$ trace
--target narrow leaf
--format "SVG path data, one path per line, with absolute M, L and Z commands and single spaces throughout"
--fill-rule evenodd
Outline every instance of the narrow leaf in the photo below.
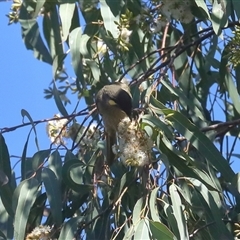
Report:
M 58 109 L 63 116 L 67 117 L 68 115 L 66 108 L 64 106 L 60 97 L 60 94 L 56 86 L 55 81 L 53 83 L 53 91 L 54 99 Z
M 66 41 L 68 37 L 70 28 L 71 26 L 72 19 L 75 7 L 75 3 L 61 3 L 59 7 L 59 15 L 61 19 L 62 27 L 63 37 L 63 41 Z
M 46 0 L 36 0 L 36 5 L 35 10 L 33 16 L 33 18 L 37 18 L 38 15 L 41 9 L 44 5 Z
M 134 207 L 133 212 L 132 220 L 134 225 L 137 225 L 140 221 L 142 212 L 143 202 L 143 197 L 141 197 L 136 203 Z
M 100 9 L 101 13 L 104 23 L 105 29 L 111 33 L 114 38 L 117 38 L 118 36 L 119 31 L 116 24 L 113 22 L 119 22 L 119 12 L 114 11 L 113 13 L 111 9 L 108 5 L 107 1 L 105 0 L 100 0 Z
M 18 200 L 17 205 L 14 222 L 14 239 L 23 240 L 25 236 L 26 225 L 31 208 L 37 196 L 37 192 L 39 185 L 38 181 L 34 178 L 24 180 L 20 187 L 21 189 Z M 19 188 L 15 189 L 18 190 L 18 189 Z
M 163 224 L 159 222 L 149 221 L 149 225 L 150 225 L 151 232 L 153 239 L 158 239 L 171 240 L 176 239 L 173 233 Z
M 177 220 L 178 229 L 181 239 L 189 239 L 188 231 L 185 218 L 183 213 L 183 209 L 180 196 L 179 195 L 177 191 L 177 189 L 174 184 L 171 184 L 169 188 L 169 190 L 172 202 L 173 212 L 174 215 Z
M 72 59 L 72 63 L 74 71 L 77 77 L 77 86 L 79 89 L 77 90 L 81 91 L 81 89 L 79 83 L 80 82 L 85 88 L 85 83 L 83 75 L 82 62 L 82 58 L 80 52 L 80 44 L 83 44 L 82 39 L 82 31 L 81 27 L 74 29 L 69 35 L 69 42 L 71 55 Z M 87 40 L 86 38 L 84 39 Z
M 218 170 L 224 177 L 227 181 L 231 181 L 234 176 L 234 172 L 233 171 L 226 160 L 225 160 L 216 147 L 203 133 L 184 116 L 180 113 L 173 110 L 171 110 L 167 109 L 162 111 L 166 114 L 166 118 L 171 121 L 174 127 L 175 128 L 184 136 L 188 139 L 193 146 Z
M 139 223 L 135 229 L 134 239 L 136 240 L 141 239 L 149 239 L 149 227 L 148 220 L 146 219 L 142 219 Z
M 61 231 L 58 239 L 60 240 L 69 239 L 69 240 L 71 239 L 75 239 L 75 234 L 79 225 L 79 224 L 81 221 L 83 217 L 76 217 L 72 218 L 68 221 L 64 223 L 62 229 L 61 227 Z
M 55 174 L 57 178 L 57 179 L 61 181 L 62 177 L 62 162 L 61 157 L 58 151 L 57 150 L 53 152 L 52 153 L 48 159 L 49 166 L 49 170 L 50 168 Z
M 208 9 L 206 4 L 204 0 L 195 0 L 196 5 L 204 11 L 210 20 L 210 17 Z
M 149 204 L 151 216 L 154 221 L 159 222 L 159 217 L 158 213 L 157 215 L 158 211 L 156 204 L 157 194 L 159 190 L 159 187 L 156 187 L 156 188 L 152 190 L 150 197 L 150 202 Z
M 0 168 L 6 176 L 11 183 L 11 167 L 10 158 L 8 150 L 4 137 L 0 133 Z
M 23 118 L 24 121 L 24 117 L 27 117 L 31 124 L 35 134 L 35 143 L 37 147 L 38 151 L 39 151 L 40 148 L 39 147 L 37 136 L 37 132 L 35 126 L 35 125 L 32 118 L 28 112 L 24 109 L 21 110 L 21 114 Z
M 31 15 L 28 12 L 25 6 L 22 5 L 19 16 L 19 23 L 21 24 L 22 34 L 23 40 L 27 49 L 31 50 L 34 52 L 34 56 L 38 59 L 51 65 L 52 63 L 52 58 L 44 43 L 40 34 L 39 27 L 39 26 L 36 19 L 30 19 Z
M 42 180 L 46 189 L 47 197 L 49 201 L 50 207 L 54 222 L 58 228 L 62 223 L 62 211 L 61 213 L 62 207 L 61 192 L 60 183 L 55 174 L 53 171 L 47 168 L 44 168 L 42 171 L 42 176 L 41 174 Z

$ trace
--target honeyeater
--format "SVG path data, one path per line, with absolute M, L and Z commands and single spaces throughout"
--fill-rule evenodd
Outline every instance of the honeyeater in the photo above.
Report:
M 106 139 L 106 154 L 107 162 L 109 166 L 113 163 L 115 155 L 112 150 L 112 146 L 116 143 L 116 134 L 118 125 L 120 121 L 126 117 L 129 117 L 131 120 L 132 106 L 132 96 L 129 88 L 126 83 L 116 82 L 109 85 L 104 86 L 96 95 L 96 105 L 99 113 L 101 114 L 105 129 Z

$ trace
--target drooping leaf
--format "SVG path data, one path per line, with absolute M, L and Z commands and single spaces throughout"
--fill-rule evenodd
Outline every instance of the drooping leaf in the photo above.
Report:
M 47 49 L 44 43 L 40 34 L 39 27 L 36 19 L 30 19 L 27 10 L 24 5 L 22 5 L 19 16 L 19 21 L 21 25 L 22 33 L 22 35 L 26 48 L 33 51 L 36 58 L 51 65 L 52 63 L 52 58 Z
M 139 223 L 141 219 L 142 210 L 143 206 L 143 200 L 144 200 L 142 196 L 141 198 L 139 198 L 134 207 L 133 211 L 132 220 L 134 225 L 140 224 Z
M 14 224 L 14 239 L 16 239 L 23 240 L 25 235 L 25 231 L 28 217 L 32 206 L 37 196 L 37 191 L 39 187 L 39 182 L 34 178 L 29 178 L 31 179 L 24 180 L 21 185 L 19 185 L 17 189 L 14 191 L 19 191 L 19 187 L 21 189 L 19 195 L 17 202 L 15 215 Z
M 80 216 L 78 217 L 74 217 L 72 218 L 68 221 L 64 223 L 59 236 L 59 239 L 74 239 L 76 235 L 75 236 L 77 229 L 77 228 L 79 225 L 79 224 L 83 218 L 84 217 Z
M 68 115 L 66 108 L 64 106 L 60 97 L 60 93 L 57 88 L 54 80 L 53 85 L 53 92 L 54 98 L 56 105 L 57 106 L 59 111 L 63 116 L 67 117 Z
M 47 157 L 49 157 L 51 151 L 49 150 L 51 149 L 46 149 L 48 150 L 42 150 L 35 153 L 32 158 L 32 167 L 33 171 L 37 171 L 40 167 L 41 168 L 44 161 Z
M 149 204 L 151 216 L 153 221 L 158 222 L 159 222 L 159 215 L 157 214 L 158 212 L 156 204 L 157 194 L 159 190 L 159 188 L 157 187 L 153 190 L 152 191 L 150 196 L 150 200 Z
M 204 0 L 195 0 L 196 5 L 203 10 L 209 19 L 210 19 L 209 11 L 206 4 Z
M 23 121 L 25 116 L 29 119 L 29 120 L 31 124 L 35 134 L 35 143 L 37 147 L 38 151 L 39 150 L 39 146 L 38 142 L 37 133 L 35 126 L 35 125 L 31 116 L 25 109 L 23 109 L 21 110 L 21 114 L 23 118 Z
M 67 186 L 75 191 L 83 194 L 89 192 L 92 188 L 92 186 L 87 184 L 84 184 L 83 179 L 83 164 L 80 160 L 76 159 L 71 159 L 73 160 L 68 160 L 63 166 L 62 170 L 62 174 L 63 180 Z
M 73 68 L 75 73 L 77 77 L 77 87 L 80 92 L 81 92 L 80 82 L 82 86 L 85 87 L 85 83 L 83 75 L 82 63 L 82 59 L 80 51 L 80 44 L 87 46 L 85 45 L 88 43 L 84 44 L 84 43 L 88 41 L 88 39 L 82 37 L 82 31 L 81 27 L 79 27 L 70 32 L 69 37 L 69 42 L 71 55 Z
M 142 219 L 139 223 L 135 229 L 134 239 L 149 239 L 149 221 L 146 219 Z
M 114 22 L 119 22 L 119 17 L 120 9 L 116 9 L 118 8 L 119 4 L 118 4 L 120 0 L 117 0 L 116 4 L 111 4 L 110 5 L 110 1 L 102 0 L 100 0 L 100 9 L 101 13 L 104 23 L 105 29 L 111 33 L 114 38 L 117 38 L 118 36 L 118 31 L 119 33 L 117 26 Z M 109 4 L 111 7 L 110 9 Z
M 38 15 L 41 9 L 44 5 L 46 0 L 37 0 L 36 3 L 35 12 L 34 10 L 33 18 L 36 18 Z
M 57 178 L 57 179 L 61 181 L 62 177 L 62 162 L 61 157 L 58 151 L 57 150 L 53 152 L 52 152 L 49 158 L 48 157 L 49 169 L 50 169 L 54 172 Z
M 159 222 L 149 221 L 149 225 L 151 230 L 151 233 L 154 239 L 159 239 L 172 240 L 176 239 L 176 238 L 172 232 L 163 224 Z
M 52 215 L 54 222 L 57 225 L 55 226 L 60 226 L 62 223 L 62 211 L 61 213 L 62 207 L 62 203 L 61 198 L 62 200 L 61 191 L 61 185 L 59 180 L 55 174 L 51 169 L 45 168 L 42 171 L 41 177 L 43 182 L 46 189 L 47 197 L 49 202 Z
M 180 113 L 172 110 L 163 110 L 163 111 L 166 115 L 167 119 L 171 121 L 174 127 L 184 136 L 189 140 L 192 145 L 196 147 L 207 160 L 224 176 L 227 181 L 231 181 L 234 175 L 233 171 L 227 162 L 223 157 L 215 146 L 199 129 L 195 126 L 184 116 Z
M 178 229 L 181 239 L 189 239 L 189 236 L 187 227 L 185 217 L 183 212 L 184 210 L 182 204 L 181 199 L 174 184 L 171 184 L 169 188 L 169 192 L 171 197 L 172 203 L 173 213 L 175 217 L 177 220 Z
M 209 215 L 209 220 L 211 221 L 212 219 L 215 223 L 214 226 L 210 226 L 210 228 L 213 228 L 214 235 L 219 239 L 223 238 L 221 237 L 232 239 L 232 237 L 229 231 L 226 226 L 222 220 L 222 212 L 218 207 L 214 199 L 211 194 L 206 187 L 206 186 L 199 181 L 195 179 L 191 179 L 189 180 L 193 183 L 194 187 L 200 194 L 204 200 L 203 205 L 204 207 L 206 203 L 207 205 L 207 207 L 205 207 L 205 211 L 208 213 L 205 215 Z M 202 201 L 201 197 L 200 200 Z
M 64 54 L 63 49 L 62 39 L 61 36 L 60 27 L 59 16 L 57 11 L 57 7 L 53 5 L 50 12 L 48 14 L 44 14 L 43 21 L 43 30 L 44 36 L 50 52 L 52 60 L 57 56 L 61 56 Z M 55 78 L 55 76 L 57 69 L 53 69 L 53 78 Z
M 59 15 L 61 19 L 62 26 L 63 32 L 63 39 L 61 40 L 65 41 L 68 38 L 69 32 L 71 25 L 72 19 L 76 5 L 75 6 L 75 1 L 71 2 L 73 3 L 64 3 L 60 4 L 59 9 Z
M 226 6 L 228 1 L 222 0 L 220 2 L 216 1 L 213 2 L 213 4 L 211 18 L 214 31 L 217 35 L 220 35 L 221 31 L 221 28 L 225 26 L 227 23 L 227 12 L 226 10 L 227 6 Z
M 9 182 L 11 182 L 11 169 L 10 158 L 8 150 L 4 137 L 0 133 L 0 170 L 5 174 L 8 179 Z

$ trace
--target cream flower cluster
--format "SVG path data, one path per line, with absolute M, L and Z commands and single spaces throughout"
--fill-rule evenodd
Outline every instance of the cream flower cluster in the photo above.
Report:
M 135 121 L 131 122 L 129 118 L 127 117 L 126 117 L 119 123 L 118 128 L 118 145 L 114 145 L 113 148 L 113 152 L 119 156 L 124 165 L 131 166 L 142 166 L 146 165 L 150 163 L 150 152 L 153 145 L 152 141 L 143 130 L 139 128 L 138 123 L 137 125 Z
M 128 29 L 124 27 L 119 31 L 119 35 L 123 41 L 129 43 L 129 39 L 131 34 L 132 34 L 132 31 L 128 30 Z
M 193 20 L 194 16 L 192 15 L 190 7 L 191 3 L 191 0 L 162 0 L 162 4 L 163 4 L 161 8 L 161 13 L 167 17 L 169 20 L 171 17 L 183 23 L 189 23 Z
M 124 27 L 119 30 L 118 31 L 118 38 L 120 38 L 123 42 L 124 43 L 129 43 L 130 39 L 130 35 L 132 34 L 132 31 L 128 30 L 128 29 Z M 97 54 L 101 56 L 102 55 L 104 55 L 107 51 L 108 53 L 109 49 L 105 42 L 103 40 L 99 39 L 97 42 Z
M 166 26 L 169 21 L 168 20 L 165 16 L 161 15 L 160 14 L 156 20 L 155 18 L 150 26 L 150 31 L 154 33 L 160 32 L 162 29 L 162 28 Z
M 41 225 L 35 228 L 34 229 L 31 233 L 27 235 L 26 240 L 34 239 L 35 240 L 50 240 L 51 227 L 49 226 L 43 226 Z
M 66 127 L 68 120 L 66 119 L 60 119 L 61 118 L 60 114 L 56 114 L 55 116 L 54 114 L 54 118 L 60 118 L 55 120 L 48 121 L 46 128 L 47 134 L 49 137 L 51 142 L 57 144 L 55 145 L 65 144 L 63 138 L 67 137 L 67 125 Z

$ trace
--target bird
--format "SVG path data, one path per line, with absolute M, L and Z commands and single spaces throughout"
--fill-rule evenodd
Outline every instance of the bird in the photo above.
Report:
M 122 119 L 128 117 L 131 121 L 132 107 L 132 97 L 129 86 L 124 82 L 114 82 L 114 83 L 107 85 L 100 89 L 96 95 L 95 100 L 98 111 L 102 118 L 105 130 L 106 140 L 106 157 L 107 163 L 110 167 L 113 164 L 115 156 L 113 152 L 112 147 L 116 142 L 116 136 L 118 125 Z

